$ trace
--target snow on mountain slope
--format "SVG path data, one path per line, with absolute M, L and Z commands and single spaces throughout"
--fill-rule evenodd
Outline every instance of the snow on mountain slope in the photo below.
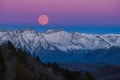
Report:
M 28 29 L 23 31 L 21 30 L 12 31 L 0 30 L 0 43 L 5 42 L 3 41 L 8 41 L 8 40 L 12 42 L 17 48 L 22 48 L 24 50 L 29 52 L 33 55 L 39 55 L 43 57 L 44 60 L 48 55 L 48 57 L 54 54 L 54 58 L 53 55 L 50 59 L 59 59 L 60 56 L 63 61 L 64 57 L 70 58 L 65 54 L 71 54 L 73 56 L 75 55 L 71 53 L 80 53 L 78 54 L 82 55 L 86 53 L 90 50 L 94 51 L 92 50 L 103 49 L 108 49 L 114 46 L 119 47 L 120 47 L 120 34 L 109 34 L 101 35 L 89 34 L 73 32 L 68 32 L 61 30 L 49 30 L 45 32 L 42 33 L 38 32 L 33 31 L 35 30 Z M 70 59 L 74 59 L 76 57 L 73 57 Z

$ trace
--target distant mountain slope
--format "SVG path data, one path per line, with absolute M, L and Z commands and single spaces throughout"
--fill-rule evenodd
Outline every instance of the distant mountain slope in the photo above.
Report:
M 101 49 L 93 50 L 89 52 L 82 56 L 80 56 L 75 59 L 69 61 L 67 62 L 73 63 L 80 64 L 78 63 L 82 63 L 85 64 L 83 63 L 87 64 L 91 63 L 95 63 L 99 64 L 97 63 L 104 64 L 112 64 L 116 65 L 119 64 L 120 66 L 120 47 L 116 47 L 114 46 L 108 49 Z
M 88 57 L 90 56 L 92 57 L 96 57 L 96 55 L 101 57 L 107 54 L 103 52 L 105 51 L 103 50 L 107 50 L 112 49 L 113 45 L 115 47 L 120 47 L 120 34 L 108 34 L 102 35 L 88 34 L 73 32 L 68 32 L 61 30 L 49 30 L 45 32 L 40 33 L 30 29 L 28 29 L 24 31 L 20 30 L 14 31 L 10 31 L 0 30 L 0 42 L 1 44 L 5 42 L 3 41 L 11 41 L 14 45 L 16 48 L 20 48 L 28 52 L 33 56 L 37 55 L 45 62 L 65 62 L 82 58 L 90 53 Z M 110 57 L 115 54 L 120 55 L 119 50 L 117 53 L 117 50 L 114 54 L 114 52 L 109 55 Z M 98 55 L 95 51 L 99 51 L 97 50 L 101 50 L 101 53 L 100 51 Z M 82 61 L 85 59 L 81 60 Z M 92 54 L 93 52 L 94 54 Z M 95 56 L 93 55 L 95 54 Z M 78 61 L 80 61 L 79 59 Z

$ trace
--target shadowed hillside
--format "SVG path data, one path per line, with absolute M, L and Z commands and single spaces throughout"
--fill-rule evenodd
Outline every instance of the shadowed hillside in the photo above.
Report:
M 92 76 L 91 76 L 89 72 L 88 72 L 85 74 L 81 73 L 77 71 L 71 72 L 66 69 L 62 68 L 59 68 L 57 64 L 55 63 L 51 63 L 45 64 L 40 61 L 38 57 L 31 57 L 29 53 L 27 53 L 24 51 L 20 49 L 15 49 L 11 42 L 7 41 L 9 42 L 6 42 L 0 46 L 0 80 L 94 80 Z

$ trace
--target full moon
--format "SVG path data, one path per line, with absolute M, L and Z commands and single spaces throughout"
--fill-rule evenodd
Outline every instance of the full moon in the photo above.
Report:
M 38 19 L 38 21 L 41 25 L 45 25 L 48 24 L 49 20 L 48 16 L 46 15 L 40 15 Z

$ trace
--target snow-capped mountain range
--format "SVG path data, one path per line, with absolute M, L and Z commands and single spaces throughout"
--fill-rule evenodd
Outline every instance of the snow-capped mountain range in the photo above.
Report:
M 64 61 L 68 60 L 69 61 L 74 60 L 78 58 L 79 60 L 80 56 L 82 56 L 96 50 L 103 49 L 108 50 L 112 48 L 113 47 L 120 47 L 120 34 L 108 34 L 102 35 L 98 34 L 89 34 L 74 32 L 67 32 L 63 30 L 49 30 L 45 32 L 35 32 L 34 30 L 28 29 L 26 30 L 13 30 L 15 31 L 0 30 L 0 44 L 1 44 L 5 41 L 11 41 L 14 45 L 17 48 L 21 48 L 26 51 L 32 54 L 32 55 L 36 55 L 40 56 L 43 61 Z M 78 57 L 73 57 L 76 55 Z

